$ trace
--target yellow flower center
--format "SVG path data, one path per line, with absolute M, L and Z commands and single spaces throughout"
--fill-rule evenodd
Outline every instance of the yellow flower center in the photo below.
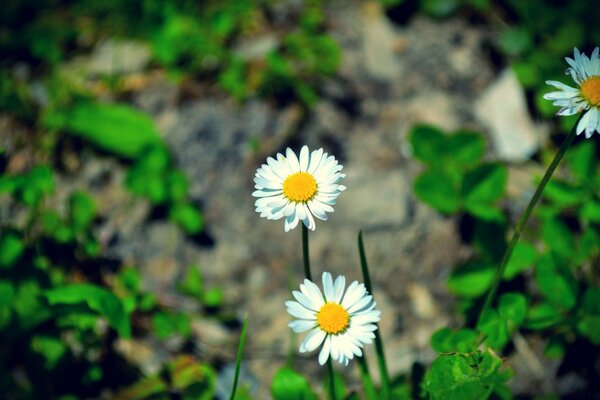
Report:
M 589 104 L 593 106 L 600 107 L 600 76 L 591 76 L 581 84 L 581 93 L 586 100 L 587 100 Z
M 330 334 L 337 334 L 343 332 L 348 326 L 350 317 L 347 311 L 340 305 L 336 303 L 325 303 L 321 308 L 317 314 L 317 323 L 322 330 Z
M 285 197 L 294 202 L 305 202 L 311 199 L 317 193 L 317 183 L 314 177 L 310 174 L 306 172 L 298 172 L 287 177 L 283 183 L 283 193 Z

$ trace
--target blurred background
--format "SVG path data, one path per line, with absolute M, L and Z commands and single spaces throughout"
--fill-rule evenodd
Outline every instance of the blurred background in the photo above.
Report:
M 554 119 L 557 109 L 543 98 L 549 78 L 571 84 L 564 59 L 577 47 L 588 54 L 600 43 L 600 6 L 586 0 L 382 0 L 378 1 L 270 0 L 131 0 L 4 0 L 0 17 L 0 392 L 8 399 L 223 399 L 229 397 L 241 324 L 244 314 L 250 318 L 239 399 L 271 399 L 271 380 L 300 343 L 289 332 L 284 304 L 302 278 L 299 228 L 284 235 L 283 221 L 267 221 L 254 212 L 253 175 L 266 157 L 305 144 L 332 153 L 344 166 L 346 187 L 329 221 L 319 222 L 310 240 L 314 276 L 326 271 L 361 280 L 355 237 L 363 229 L 377 303 L 383 314 L 380 326 L 397 398 L 419 398 L 422 374 L 443 346 L 430 344 L 431 335 L 441 327 L 472 326 L 511 227 L 525 207 L 542 173 L 577 117 Z M 500 292 L 520 291 L 532 307 L 514 337 L 494 346 L 517 374 L 508 384 L 515 397 L 527 399 L 600 397 L 598 258 L 600 251 L 600 181 L 596 178 L 598 146 L 595 136 L 587 142 L 580 137 L 539 210 L 530 240 L 519 249 Z M 313 355 L 301 355 L 293 363 L 321 394 L 323 372 Z M 361 390 L 357 369 L 339 369 L 348 393 Z M 541 268 L 547 255 L 578 264 L 567 271 Z M 374 369 L 373 348 L 366 355 Z

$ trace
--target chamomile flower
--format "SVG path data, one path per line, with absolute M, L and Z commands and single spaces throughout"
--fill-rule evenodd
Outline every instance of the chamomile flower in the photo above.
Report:
M 577 135 L 585 131 L 586 138 L 590 138 L 595 131 L 600 132 L 600 49 L 596 47 L 589 58 L 585 54 L 580 52 L 576 47 L 574 50 L 574 59 L 567 57 L 566 61 L 571 66 L 567 69 L 566 73 L 571 76 L 578 87 L 574 88 L 557 81 L 545 81 L 548 84 L 560 90 L 545 94 L 544 98 L 548 100 L 554 100 L 553 105 L 561 107 L 557 114 L 568 116 L 585 111 L 576 128 Z
M 298 158 L 289 147 L 286 151 L 286 157 L 279 152 L 275 158 L 267 157 L 267 164 L 263 164 L 256 172 L 254 180 L 256 190 L 251 194 L 258 198 L 255 203 L 256 209 L 260 216 L 272 220 L 278 220 L 285 217 L 284 228 L 286 232 L 296 227 L 301 220 L 308 229 L 315 230 L 315 217 L 321 220 L 327 220 L 328 214 L 334 211 L 333 207 L 339 195 L 346 187 L 338 183 L 346 176 L 340 172 L 343 168 L 334 157 L 320 149 L 309 152 L 308 147 L 303 145 Z
M 295 332 L 302 332 L 309 331 L 299 349 L 301 353 L 313 351 L 322 345 L 318 359 L 319 365 L 324 365 L 329 357 L 345 365 L 356 356 L 361 357 L 364 345 L 372 342 L 375 337 L 376 324 L 380 319 L 380 311 L 375 309 L 376 304 L 372 297 L 367 291 L 364 284 L 353 281 L 346 290 L 344 276 L 337 277 L 334 283 L 329 272 L 322 273 L 323 294 L 316 284 L 307 279 L 300 286 L 300 291 L 293 291 L 293 295 L 297 301 L 289 301 L 285 303 L 288 313 L 297 319 L 291 322 L 288 326 Z

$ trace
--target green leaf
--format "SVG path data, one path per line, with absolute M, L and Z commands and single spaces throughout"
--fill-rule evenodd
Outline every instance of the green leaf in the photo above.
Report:
M 447 162 L 455 165 L 458 169 L 463 170 L 476 166 L 482 159 L 485 153 L 485 142 L 482 135 L 479 133 L 463 130 L 454 133 L 447 137 L 447 142 L 444 154 L 447 154 Z
M 50 314 L 48 310 L 40 300 L 40 294 L 41 290 L 38 282 L 33 280 L 26 280 L 28 281 L 21 282 L 17 288 L 12 303 L 13 309 L 18 318 L 19 324 L 23 330 L 27 330 L 35 326 L 49 318 Z
M 463 182 L 461 191 L 465 201 L 465 207 L 468 208 L 471 204 L 475 206 L 482 203 L 487 204 L 493 203 L 500 199 L 505 194 L 508 175 L 506 167 L 501 164 L 483 164 L 465 175 Z
M 446 327 L 440 329 L 433 334 L 431 338 L 431 346 L 438 352 L 469 352 L 477 350 L 478 340 L 478 336 L 475 331 L 468 329 L 460 329 L 455 332 Z
M 222 290 L 216 286 L 205 291 L 203 298 L 203 303 L 206 307 L 217 308 L 221 306 L 223 302 L 224 295 Z
M 513 251 L 513 253 L 505 269 L 503 279 L 506 280 L 510 280 L 526 269 L 534 265 L 538 257 L 538 254 L 534 246 L 524 240 L 520 240 L 516 245 Z
M 119 281 L 122 286 L 126 288 L 129 292 L 136 293 L 140 290 L 140 277 L 139 273 L 137 269 L 133 267 L 124 267 L 120 272 L 118 276 Z
M 188 203 L 179 203 L 170 208 L 169 218 L 174 222 L 180 225 L 186 233 L 193 235 L 202 231 L 204 226 L 204 220 L 200 211 L 194 206 Z
M 22 180 L 18 186 L 17 195 L 21 202 L 29 206 L 32 206 L 36 204 L 42 199 L 44 195 L 51 193 L 54 189 L 54 175 L 52 169 L 47 166 L 35 166 L 26 174 L 22 176 Z
M 183 172 L 178 170 L 173 170 L 175 171 L 170 171 L 167 177 L 167 185 L 170 199 L 175 202 L 183 202 L 186 198 L 189 185 L 188 180 L 186 176 Z
M 277 371 L 272 381 L 271 392 L 274 400 L 317 400 L 318 398 L 312 390 L 306 378 L 286 366 Z
M 542 237 L 548 246 L 552 251 L 566 259 L 575 259 L 577 255 L 577 246 L 575 238 L 572 232 L 564 222 L 556 218 L 545 218 L 542 227 Z
M 492 283 L 495 273 L 495 266 L 489 263 L 481 260 L 471 260 L 452 272 L 447 283 L 449 290 L 455 294 L 463 297 L 472 298 L 480 296 L 485 293 Z
M 587 289 L 584 294 L 582 300 L 582 308 L 585 313 L 593 315 L 600 315 L 600 288 L 596 288 L 592 287 Z
M 432 364 L 424 380 L 424 390 L 434 399 L 478 400 L 487 399 L 494 391 L 502 388 L 511 375 L 511 371 L 503 368 L 502 360 L 492 352 L 484 352 L 445 354 L 439 356 Z
M 72 194 L 69 200 L 71 222 L 75 230 L 82 231 L 88 227 L 96 216 L 96 206 L 92 197 L 88 194 L 84 192 L 79 191 Z
M 489 346 L 497 350 L 502 350 L 509 340 L 509 335 L 506 322 L 494 309 L 487 309 L 482 315 L 477 326 L 478 331 L 485 335 L 485 343 Z
M 459 4 L 458 0 L 421 0 L 420 5 L 421 9 L 427 14 L 433 17 L 440 18 L 446 17 L 450 15 L 455 12 L 458 8 Z
M 596 165 L 595 146 L 591 141 L 583 141 L 576 146 L 573 146 L 567 153 L 569 165 L 572 172 L 578 180 L 580 182 L 584 182 L 589 181 L 592 176 L 593 178 L 593 172 Z
M 187 272 L 185 277 L 178 286 L 178 290 L 182 293 L 193 297 L 198 300 L 202 299 L 203 289 L 203 284 L 202 275 L 199 267 L 193 265 L 188 267 Z
M 578 332 L 589 339 L 592 343 L 596 345 L 600 344 L 600 315 L 587 315 L 582 318 L 577 324 L 577 328 Z
M 149 116 L 125 104 L 84 103 L 76 104 L 72 109 L 66 111 L 59 128 L 63 129 L 74 135 L 84 138 L 100 148 L 126 158 L 135 158 L 142 154 L 143 150 L 147 147 L 162 142 L 158 132 Z
M 46 369 L 50 370 L 53 369 L 60 360 L 67 350 L 66 346 L 59 338 L 48 336 L 37 336 L 37 335 L 32 338 L 31 345 L 32 350 L 42 355 L 45 360 L 44 364 Z
M 91 309 L 106 317 L 111 326 L 116 330 L 121 337 L 128 338 L 131 336 L 131 328 L 129 319 L 120 300 L 113 294 L 107 290 L 98 286 L 92 284 L 80 283 L 56 288 L 46 291 L 45 295 L 50 305 L 64 304 L 71 305 L 85 303 Z
M 551 180 L 547 185 L 544 191 L 544 196 L 558 206 L 564 208 L 578 204 L 584 201 L 586 193 L 584 189 L 565 182 Z
M 505 293 L 500 297 L 498 307 L 499 315 L 510 323 L 509 327 L 509 331 L 513 331 L 513 329 L 519 327 L 524 320 L 527 312 L 527 300 L 521 293 Z
M 524 328 L 535 330 L 543 330 L 563 322 L 563 317 L 554 307 L 547 303 L 542 303 L 529 308 L 528 311 L 527 316 L 523 324 Z
M 175 313 L 159 312 L 154 314 L 152 320 L 153 329 L 157 337 L 161 339 L 167 339 L 175 334 L 179 334 L 187 338 L 191 333 L 190 321 L 188 315 L 184 313 Z
M 414 190 L 417 197 L 424 202 L 441 212 L 446 213 L 453 213 L 458 211 L 460 204 L 460 199 L 457 187 L 454 183 L 452 177 L 442 171 L 436 170 L 428 170 L 419 175 L 414 182 Z
M 582 220 L 593 223 L 600 223 L 600 202 L 595 199 L 591 199 L 593 200 L 586 201 L 579 210 L 579 215 Z
M 577 304 L 577 287 L 574 279 L 569 271 L 559 266 L 556 259 L 549 254 L 541 258 L 536 269 L 536 282 L 540 290 L 550 304 L 565 310 L 570 310 Z
M 483 258 L 491 262 L 498 263 L 501 261 L 507 248 L 506 235 L 507 226 L 505 221 L 501 222 L 481 220 L 475 220 L 474 235 L 474 243 L 478 254 Z
M 447 142 L 446 136 L 442 131 L 435 127 L 427 125 L 415 125 L 409 133 L 409 142 L 411 146 L 414 157 L 431 167 L 443 167 L 441 160 L 441 155 L 445 153 L 446 142 Z
M 13 232 L 5 232 L 0 238 L 0 269 L 13 267 L 19 259 L 23 253 L 25 249 L 25 245 L 19 235 Z
M 10 306 L 11 302 L 15 293 L 15 290 L 11 282 L 5 281 L 0 281 L 0 329 L 4 328 L 10 321 L 12 316 L 12 312 Z

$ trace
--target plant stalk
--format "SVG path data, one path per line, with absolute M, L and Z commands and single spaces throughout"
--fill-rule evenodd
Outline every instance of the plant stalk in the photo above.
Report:
M 302 228 L 302 248 L 303 256 L 304 270 L 305 276 L 308 280 L 312 281 L 312 277 L 310 269 L 309 250 L 308 228 L 301 222 Z
M 479 325 L 483 315 L 490 307 L 495 297 L 498 288 L 515 247 L 518 242 L 522 232 L 533 210 L 540 198 L 544 189 L 551 178 L 555 170 L 568 149 L 574 141 L 576 134 L 576 127 L 583 114 L 582 114 L 577 121 L 571 130 L 552 161 L 524 212 L 521 216 L 516 226 L 510 242 L 505 252 L 500 265 L 496 272 L 492 285 L 487 295 L 478 317 L 477 325 Z
M 248 323 L 248 317 L 246 314 L 244 321 L 241 333 L 240 340 L 238 348 L 236 360 L 236 364 L 234 378 L 232 390 L 229 400 L 234 400 L 237 388 L 243 353 L 243 350 L 245 345 L 247 333 Z
M 329 357 L 327 361 L 328 379 L 329 377 L 328 382 L 329 396 L 330 400 L 337 400 L 335 388 L 335 382 L 331 356 Z

